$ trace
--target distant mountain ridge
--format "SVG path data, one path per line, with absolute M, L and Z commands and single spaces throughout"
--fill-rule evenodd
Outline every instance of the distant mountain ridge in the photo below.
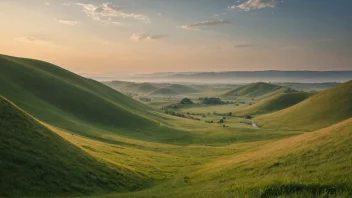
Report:
M 352 71 L 346 70 L 348 71 L 291 71 L 269 70 L 264 71 L 231 71 L 215 72 L 173 73 L 158 73 L 150 74 L 136 75 L 131 79 L 138 80 L 148 79 L 159 80 L 184 81 L 190 81 L 209 82 L 210 80 L 214 82 L 232 82 L 241 83 L 260 82 L 258 81 L 267 82 L 304 82 L 308 83 L 335 82 L 346 82 L 352 79 Z

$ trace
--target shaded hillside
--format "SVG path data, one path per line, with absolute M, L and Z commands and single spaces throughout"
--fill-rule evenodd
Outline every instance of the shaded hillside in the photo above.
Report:
M 266 96 L 268 97 L 275 94 L 280 93 L 285 93 L 294 91 L 293 89 L 272 84 L 260 82 L 243 86 L 229 91 L 222 95 L 225 97 L 261 97 Z
M 58 127 L 89 136 L 94 135 L 101 135 L 102 129 L 117 132 L 129 136 L 137 137 L 153 138 L 159 135 L 167 135 L 167 129 L 151 119 L 156 117 L 152 112 L 151 108 L 120 93 L 107 86 L 92 80 L 84 78 L 54 65 L 40 61 L 12 57 L 0 55 L 0 94 L 8 98 L 24 110 L 42 121 Z
M 138 175 L 126 170 L 99 162 L 78 148 L 72 145 L 48 129 L 8 101 L 0 96 L 0 197 L 5 196 L 23 197 L 24 196 L 37 196 L 80 195 L 116 191 L 138 190 L 146 183 Z
M 304 130 L 311 131 L 326 127 L 352 117 L 352 81 L 347 82 L 332 88 L 318 93 L 306 100 L 296 105 L 286 109 L 276 112 L 258 117 L 256 120 L 262 127 L 275 129 L 300 130 Z
M 239 110 L 233 113 L 235 115 L 241 116 L 246 115 L 252 115 L 269 113 L 287 108 L 299 103 L 306 99 L 312 95 L 312 93 L 300 92 L 292 92 L 290 93 L 284 93 L 272 96 L 272 97 L 263 100 L 255 104 Z

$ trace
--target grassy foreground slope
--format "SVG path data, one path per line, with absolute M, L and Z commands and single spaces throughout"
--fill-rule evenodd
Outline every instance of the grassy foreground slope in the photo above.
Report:
M 224 97 L 232 97 L 236 96 L 245 97 L 255 97 L 270 96 L 277 93 L 284 93 L 294 91 L 293 89 L 272 84 L 261 82 L 257 82 L 259 83 L 255 83 L 243 86 L 229 91 L 223 94 Z
M 264 197 L 276 197 L 284 195 L 289 196 L 290 194 L 303 195 L 307 197 L 311 196 L 340 194 L 348 196 L 352 196 L 352 170 L 351 166 L 352 156 L 352 118 L 348 120 L 312 133 L 308 133 L 278 141 L 267 145 L 257 151 L 243 154 L 226 159 L 217 161 L 211 164 L 206 165 L 205 168 L 193 176 L 195 183 L 203 181 L 221 180 L 223 182 L 233 182 L 232 190 L 241 189 L 244 185 L 248 190 L 253 189 L 253 193 L 257 193 Z M 200 175 L 209 175 L 204 177 Z M 241 181 L 240 183 L 234 181 Z
M 253 149 L 249 149 L 245 152 L 241 152 L 232 156 L 226 156 L 209 163 L 202 165 L 198 170 L 194 170 L 181 179 L 170 182 L 151 189 L 147 189 L 142 191 L 124 194 L 118 194 L 118 197 L 221 197 L 297 197 L 352 197 L 352 170 L 351 166 L 352 156 L 352 118 L 335 125 L 317 131 L 296 136 L 269 143 Z M 116 197 L 116 194 L 109 196 L 102 197 Z
M 123 169 L 97 161 L 77 147 L 71 144 L 45 127 L 29 115 L 21 110 L 6 99 L 0 96 L 0 197 L 5 196 L 23 197 L 24 196 L 35 196 L 82 195 L 98 193 L 136 190 L 142 187 L 146 184 L 146 180 L 130 171 Z
M 327 127 L 352 117 L 352 80 L 327 90 L 320 92 L 300 103 L 289 108 L 273 113 L 260 116 L 255 119 L 261 127 L 276 129 L 313 131 L 318 129 Z
M 233 115 L 243 116 L 244 115 L 255 115 L 269 113 L 287 108 L 294 105 L 299 103 L 306 99 L 312 95 L 311 93 L 301 92 L 293 92 L 289 93 L 282 93 L 263 100 L 255 104 L 239 110 L 234 112 Z
M 116 132 L 124 135 L 152 139 L 157 136 L 165 139 L 180 135 L 175 133 L 169 133 L 167 127 L 163 127 L 158 123 L 153 120 L 158 118 L 151 108 L 124 95 L 107 86 L 92 80 L 84 78 L 54 65 L 44 62 L 30 59 L 18 58 L 0 55 L 0 94 L 8 98 L 21 108 L 42 121 L 61 128 L 88 136 L 94 136 L 104 130 Z

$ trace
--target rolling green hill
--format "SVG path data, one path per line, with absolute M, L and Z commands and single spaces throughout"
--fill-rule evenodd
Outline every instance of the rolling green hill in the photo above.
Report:
M 260 116 L 255 119 L 262 127 L 274 129 L 298 130 L 311 131 L 326 127 L 352 117 L 352 80 L 327 90 L 320 92 L 300 103 L 289 108 L 269 114 Z
M 157 90 L 158 88 L 149 83 L 130 83 L 125 86 L 121 88 L 121 90 L 129 92 L 143 93 L 147 93 Z
M 154 91 L 157 89 L 158 89 L 158 88 L 149 83 L 143 83 L 141 84 L 137 87 L 136 92 L 147 93 Z
M 171 85 L 164 87 L 158 89 L 150 93 L 150 95 L 171 95 L 184 94 L 200 92 L 196 89 L 188 86 L 177 84 L 171 84 Z
M 221 96 L 228 97 L 254 97 L 252 98 L 261 97 L 269 97 L 278 93 L 284 93 L 296 91 L 290 88 L 284 87 L 277 85 L 262 82 L 256 83 L 255 83 L 236 88 L 225 93 Z
M 269 113 L 276 111 L 278 111 L 292 106 L 306 99 L 312 95 L 311 93 L 301 92 L 292 92 L 290 93 L 283 93 L 275 95 L 269 98 L 267 98 L 255 104 L 242 109 L 240 109 L 234 112 L 233 115 L 241 116 L 246 115 L 255 115 Z
M 29 115 L 21 110 L 6 99 L 0 96 L 0 197 L 44 196 L 73 195 L 83 195 L 108 192 L 138 190 L 146 184 L 146 180 L 131 171 L 97 161 L 89 155 L 71 144 L 45 127 Z
M 164 88 L 160 88 L 150 93 L 150 95 L 176 95 L 180 93 L 173 90 L 168 87 L 162 87 Z
M 175 92 L 177 92 L 183 94 L 189 93 L 193 93 L 200 92 L 196 89 L 185 85 L 175 84 L 173 84 L 167 87 Z
M 44 62 L 30 59 L 18 58 L 0 55 L 0 94 L 9 99 L 24 110 L 40 120 L 54 126 L 87 136 L 101 137 L 105 131 L 121 134 L 126 136 L 150 139 L 159 138 L 166 142 L 168 138 L 174 138 L 184 134 L 174 133 L 165 126 L 161 126 L 159 122 L 153 120 L 162 118 L 152 113 L 153 109 L 122 94 L 107 86 L 92 80 L 84 78 L 54 65 Z
M 114 89 L 119 90 L 123 89 L 124 87 L 129 85 L 130 83 L 131 85 L 131 82 L 121 81 L 104 81 L 106 82 L 101 82 L 103 83 Z

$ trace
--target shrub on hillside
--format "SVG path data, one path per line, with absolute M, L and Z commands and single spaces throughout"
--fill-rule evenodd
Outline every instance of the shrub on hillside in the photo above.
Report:
M 194 104 L 192 100 L 188 98 L 183 98 L 180 103 L 181 104 Z

